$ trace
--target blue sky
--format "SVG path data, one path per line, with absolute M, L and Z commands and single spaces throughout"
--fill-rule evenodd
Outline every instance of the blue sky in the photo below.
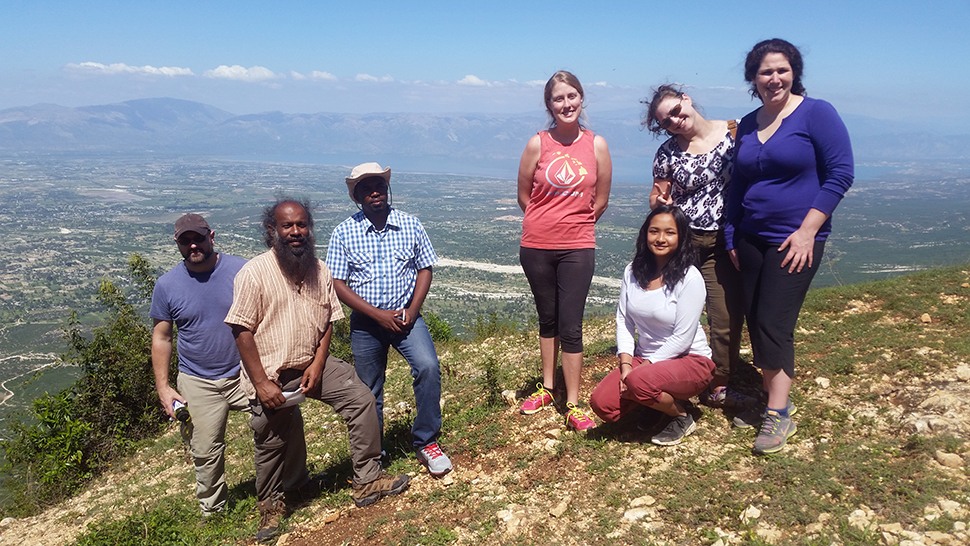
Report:
M 806 66 L 805 83 L 810 95 L 831 101 L 843 113 L 914 122 L 918 126 L 962 132 L 970 125 L 970 41 L 970 0 L 857 2 L 853 1 L 771 2 L 546 2 L 514 1 L 472 2 L 186 2 L 0 0 L 0 109 L 42 102 L 78 106 L 164 96 L 203 102 L 239 114 L 269 111 L 324 112 L 516 113 L 541 110 L 541 83 L 560 67 L 573 71 L 587 87 L 588 112 L 635 109 L 651 87 L 667 81 L 684 83 L 703 106 L 753 109 L 742 75 L 743 56 L 758 40 L 780 36 L 802 48 Z

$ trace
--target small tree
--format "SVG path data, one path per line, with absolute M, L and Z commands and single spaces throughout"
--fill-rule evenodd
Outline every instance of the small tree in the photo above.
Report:
M 422 314 L 432 339 L 435 343 L 444 343 L 454 340 L 453 329 L 450 324 L 436 314 L 430 311 Z
M 111 281 L 102 280 L 97 299 L 110 312 L 105 324 L 94 329 L 93 339 L 89 340 L 83 335 L 76 313 L 72 312 L 64 331 L 70 349 L 61 356 L 61 364 L 80 367 L 81 376 L 73 386 L 55 395 L 47 394 L 33 401 L 28 417 L 10 424 L 10 439 L 0 442 L 6 456 L 5 471 L 18 479 L 14 481 L 17 511 L 28 513 L 73 493 L 86 481 L 103 470 L 108 462 L 129 452 L 135 442 L 158 434 L 164 421 L 155 391 L 151 367 L 151 330 L 126 297 Z M 143 298 L 151 295 L 156 277 L 152 266 L 138 254 L 129 258 L 128 271 L 136 285 L 136 292 Z M 174 365 L 169 372 L 174 376 Z

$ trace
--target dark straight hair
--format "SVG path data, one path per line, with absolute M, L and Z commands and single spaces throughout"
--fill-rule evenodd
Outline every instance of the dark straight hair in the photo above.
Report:
M 636 251 L 632 264 L 632 274 L 641 288 L 646 289 L 651 279 L 655 278 L 658 273 L 658 265 L 656 259 L 648 244 L 648 234 L 650 223 L 654 217 L 664 214 L 672 215 L 678 234 L 678 245 L 671 258 L 659 273 L 662 277 L 664 286 L 669 292 L 684 279 L 689 268 L 696 263 L 696 255 L 691 236 L 689 219 L 677 205 L 660 205 L 651 211 L 640 229 L 636 244 Z

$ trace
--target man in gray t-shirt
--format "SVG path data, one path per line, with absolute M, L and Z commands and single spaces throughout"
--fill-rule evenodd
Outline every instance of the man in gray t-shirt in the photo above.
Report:
M 204 517 L 224 510 L 228 495 L 224 459 L 226 424 L 229 410 L 249 410 L 249 400 L 240 386 L 240 358 L 231 329 L 223 321 L 232 303 L 234 276 L 247 261 L 235 256 L 216 253 L 213 248 L 214 234 L 203 217 L 196 214 L 186 214 L 175 222 L 175 240 L 184 260 L 159 278 L 153 292 L 150 315 L 154 322 L 152 340 L 152 362 L 158 395 L 167 414 L 175 418 L 173 404 L 177 401 L 187 404 L 192 423 L 190 445 L 196 472 L 197 494 Z M 179 371 L 176 390 L 170 386 L 168 376 L 173 346 L 173 331 L 177 327 Z

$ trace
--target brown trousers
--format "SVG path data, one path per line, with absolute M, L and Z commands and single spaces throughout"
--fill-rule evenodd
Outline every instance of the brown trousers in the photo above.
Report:
M 299 488 L 307 479 L 306 459 L 307 455 L 303 421 L 299 406 L 276 410 L 264 408 L 257 399 L 252 401 L 252 415 L 250 425 L 254 432 L 257 501 L 274 500 L 282 496 L 284 491 Z M 353 367 L 341 359 L 329 357 L 324 366 L 320 389 L 306 393 L 307 397 L 319 400 L 331 406 L 344 419 L 347 426 L 355 484 L 365 484 L 377 479 L 381 471 L 381 433 L 373 394 L 358 378 Z M 303 372 L 300 368 L 281 371 L 279 381 L 284 392 L 299 390 Z

